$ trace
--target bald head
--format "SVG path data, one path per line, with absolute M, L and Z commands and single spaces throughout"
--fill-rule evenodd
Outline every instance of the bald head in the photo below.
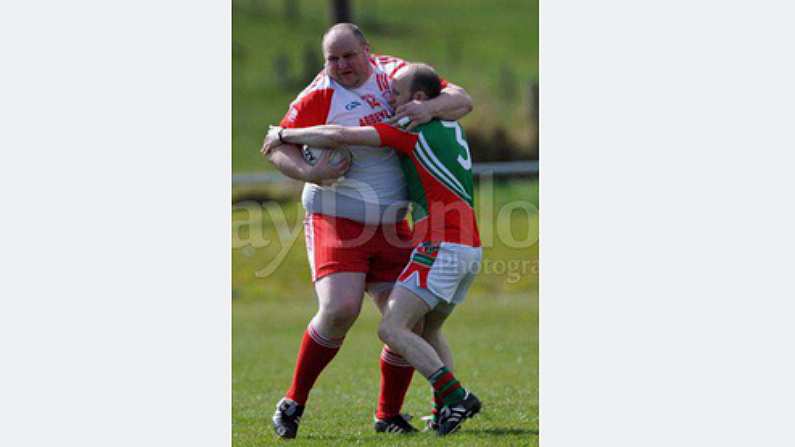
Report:
M 366 82 L 372 72 L 369 60 L 369 45 L 357 26 L 349 23 L 341 23 L 333 26 L 324 34 L 322 44 L 326 71 L 329 76 L 345 88 L 357 88 Z
M 347 36 L 350 36 L 354 38 L 362 45 L 369 45 L 362 31 L 355 24 L 349 23 L 338 23 L 329 28 L 324 34 L 322 40 L 322 44 L 325 45 L 327 39 L 331 38 L 335 39 Z
M 413 100 L 423 101 L 435 98 L 441 93 L 441 80 L 433 68 L 428 65 L 419 63 L 412 63 L 405 66 L 397 72 L 391 84 L 392 96 L 390 104 L 394 109 Z
M 411 80 L 410 85 L 410 90 L 411 94 L 422 91 L 429 99 L 434 98 L 440 94 L 441 90 L 441 79 L 433 68 L 427 64 L 417 63 L 413 63 L 408 66 L 407 73 Z

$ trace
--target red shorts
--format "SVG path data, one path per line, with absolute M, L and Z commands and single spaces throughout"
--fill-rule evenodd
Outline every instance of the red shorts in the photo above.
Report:
M 306 215 L 305 222 L 305 230 L 307 251 L 313 282 L 335 272 L 363 272 L 367 274 L 365 282 L 394 282 L 408 263 L 413 248 L 411 230 L 405 220 L 394 224 L 368 225 L 352 220 L 316 213 Z

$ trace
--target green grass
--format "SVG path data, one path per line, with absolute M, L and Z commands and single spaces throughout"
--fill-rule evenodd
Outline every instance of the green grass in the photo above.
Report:
M 493 262 L 491 270 L 484 269 L 473 284 L 467 302 L 455 311 L 445 329 L 454 351 L 457 376 L 484 400 L 483 414 L 465 424 L 461 432 L 441 441 L 428 433 L 410 437 L 376 436 L 372 431 L 372 420 L 378 389 L 378 357 L 381 346 L 375 334 L 379 316 L 369 299 L 336 359 L 321 376 L 312 393 L 296 445 L 538 445 L 538 331 L 537 212 L 529 216 L 518 212 L 509 216 L 511 237 L 524 240 L 529 233 L 529 245 L 512 248 L 505 244 L 504 229 L 495 223 L 502 205 L 518 200 L 529 200 L 537 207 L 538 182 L 517 181 L 495 186 L 493 193 L 482 187 L 476 197 L 485 260 Z M 473 97 L 476 109 L 461 121 L 464 127 L 488 132 L 501 124 L 515 141 L 527 143 L 528 81 L 538 78 L 538 1 L 513 0 L 453 0 L 428 2 L 417 0 L 370 0 L 352 3 L 354 21 L 362 27 L 376 52 L 431 63 L 448 79 L 465 87 Z M 238 447 L 278 444 L 268 422 L 274 406 L 289 385 L 300 337 L 316 308 L 301 230 L 302 208 L 295 203 L 280 205 L 271 202 L 264 207 L 237 207 L 233 212 L 236 239 L 233 243 L 233 444 Z M 302 86 L 300 82 L 288 87 L 279 84 L 273 62 L 280 53 L 286 55 L 296 76 L 302 69 L 305 49 L 313 49 L 320 65 L 320 36 L 328 26 L 328 1 L 299 0 L 300 20 L 285 20 L 283 0 L 234 0 L 233 5 L 233 172 L 273 169 L 261 160 L 258 150 L 266 125 L 278 122 Z M 423 377 L 416 374 L 403 409 L 418 417 L 429 411 L 430 389 Z M 298 228 L 297 239 L 284 245 L 277 236 L 275 221 L 284 219 L 289 229 Z M 506 92 L 505 72 L 515 79 L 515 93 Z M 256 276 L 271 266 L 279 266 L 266 277 Z M 501 270 L 500 266 L 519 270 L 523 275 Z
M 434 65 L 444 77 L 465 87 L 473 97 L 475 110 L 461 121 L 464 127 L 488 132 L 498 125 L 504 126 L 514 141 L 527 145 L 530 139 L 528 130 L 529 80 L 538 78 L 538 0 L 439 0 L 431 2 L 416 0 L 369 0 L 365 2 L 352 2 L 353 20 L 360 25 L 370 41 L 374 51 Z M 281 53 L 287 57 L 295 75 L 302 70 L 305 49 L 312 49 L 320 65 L 320 37 L 329 24 L 328 1 L 298 1 L 301 19 L 285 20 L 284 1 L 234 0 L 233 5 L 233 172 L 272 169 L 262 161 L 258 151 L 266 125 L 277 123 L 284 114 L 289 103 L 305 85 L 281 86 L 277 81 L 274 60 Z
M 533 242 L 538 233 L 538 214 L 517 213 L 510 215 L 510 229 L 514 238 L 521 239 L 530 234 L 530 247 L 511 248 L 498 238 L 484 247 L 484 259 L 525 265 L 524 275 L 519 279 L 505 272 L 483 271 L 475 281 L 466 302 L 451 317 L 444 328 L 453 348 L 458 379 L 476 392 L 484 403 L 483 414 L 465 423 L 460 432 L 441 440 L 427 433 L 406 437 L 376 435 L 371 429 L 378 389 L 378 357 L 381 347 L 376 334 L 379 315 L 369 299 L 338 355 L 321 376 L 312 392 L 297 440 L 291 445 L 467 445 L 534 446 L 538 444 L 538 244 Z M 258 278 L 255 273 L 266 267 L 282 248 L 267 210 L 259 221 L 256 213 L 238 208 L 232 212 L 238 238 L 233 244 L 233 445 L 240 447 L 279 444 L 268 423 L 275 404 L 289 385 L 299 341 L 309 319 L 316 309 L 306 258 L 302 232 L 277 269 L 268 277 Z M 481 195 L 486 188 L 479 188 L 477 197 L 480 216 L 488 215 L 484 210 L 492 209 L 494 217 L 505 204 L 519 200 L 537 205 L 538 182 L 534 181 L 515 181 L 496 185 L 492 193 Z M 429 384 L 416 373 L 403 410 L 418 417 L 428 413 L 430 398 Z M 291 203 L 280 207 L 289 225 L 301 224 L 301 206 Z M 493 219 L 481 219 L 481 233 L 500 233 Z

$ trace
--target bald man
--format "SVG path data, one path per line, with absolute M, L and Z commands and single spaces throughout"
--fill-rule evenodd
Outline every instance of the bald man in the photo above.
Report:
M 409 195 L 413 204 L 412 215 L 416 245 L 411 260 L 402 272 L 388 301 L 379 330 L 379 337 L 392 349 L 408 360 L 431 384 L 434 395 L 434 412 L 429 426 L 443 436 L 457 431 L 462 423 L 480 412 L 481 403 L 475 395 L 464 388 L 453 374 L 452 352 L 441 332 L 442 326 L 457 305 L 462 303 L 480 265 L 482 252 L 474 208 L 472 161 L 469 147 L 463 130 L 457 122 L 436 119 L 415 128 L 416 132 L 409 132 L 381 123 L 370 126 L 350 126 L 326 125 L 295 129 L 272 128 L 266 138 L 266 146 L 280 141 L 332 148 L 359 145 L 393 148 L 402 154 L 402 168 L 407 179 Z M 422 64 L 411 64 L 398 72 L 393 83 L 394 105 L 398 106 L 413 100 L 425 101 L 434 99 L 441 90 L 440 79 L 432 67 Z M 423 331 L 418 334 L 411 332 L 418 322 L 423 322 Z
M 329 164 L 329 151 L 312 167 L 305 161 L 298 146 L 280 141 L 262 148 L 270 162 L 284 174 L 306 182 L 302 196 L 302 203 L 306 211 L 305 226 L 307 253 L 318 302 L 318 310 L 309 323 L 301 342 L 291 385 L 272 418 L 275 431 L 281 438 L 294 438 L 310 392 L 317 378 L 338 352 L 348 331 L 358 317 L 366 290 L 382 313 L 394 283 L 409 260 L 412 250 L 412 234 L 406 219 L 408 200 L 406 185 L 397 155 L 393 149 L 351 145 L 354 161 L 340 165 Z M 372 54 L 368 42 L 358 27 L 352 24 L 336 24 L 325 33 L 322 40 L 325 67 L 291 104 L 280 124 L 281 128 L 299 128 L 327 124 L 367 126 L 407 117 L 416 126 L 436 118 L 455 121 L 471 111 L 471 98 L 462 88 L 442 79 L 440 95 L 428 101 L 410 101 L 395 109 L 391 89 L 395 74 L 407 63 L 395 57 Z M 380 356 L 381 386 L 375 417 L 375 431 L 389 433 L 409 433 L 417 430 L 399 413 L 415 369 L 401 356 L 385 345 Z M 331 186 L 322 186 L 335 179 L 340 179 Z

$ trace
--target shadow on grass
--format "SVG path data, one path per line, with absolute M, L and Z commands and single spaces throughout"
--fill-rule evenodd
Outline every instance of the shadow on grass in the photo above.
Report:
M 464 428 L 458 433 L 482 437 L 507 436 L 538 436 L 540 431 L 532 429 L 505 428 L 472 429 Z M 302 438 L 316 441 L 347 441 L 353 443 L 360 442 L 363 440 L 361 436 L 356 436 L 318 435 L 307 435 Z M 433 436 L 433 433 L 415 433 L 401 435 L 401 440 L 420 439 Z M 372 439 L 380 440 L 383 438 L 378 435 L 371 435 Z M 457 436 L 454 433 L 452 437 Z
M 299 436 L 299 438 L 314 441 L 345 443 L 342 445 L 352 445 L 364 443 L 366 444 L 370 442 L 381 443 L 385 438 L 384 434 L 379 434 L 372 433 L 365 435 L 324 435 L 316 435 L 312 434 L 304 436 Z M 410 434 L 392 435 L 395 436 L 399 436 L 399 441 L 408 441 L 414 439 L 423 439 L 431 436 L 434 434 L 418 433 L 414 433 Z
M 508 428 L 499 428 L 477 429 L 468 429 L 464 428 L 465 432 L 468 434 L 490 436 L 522 435 L 530 435 L 539 436 L 539 430 L 528 429 Z

